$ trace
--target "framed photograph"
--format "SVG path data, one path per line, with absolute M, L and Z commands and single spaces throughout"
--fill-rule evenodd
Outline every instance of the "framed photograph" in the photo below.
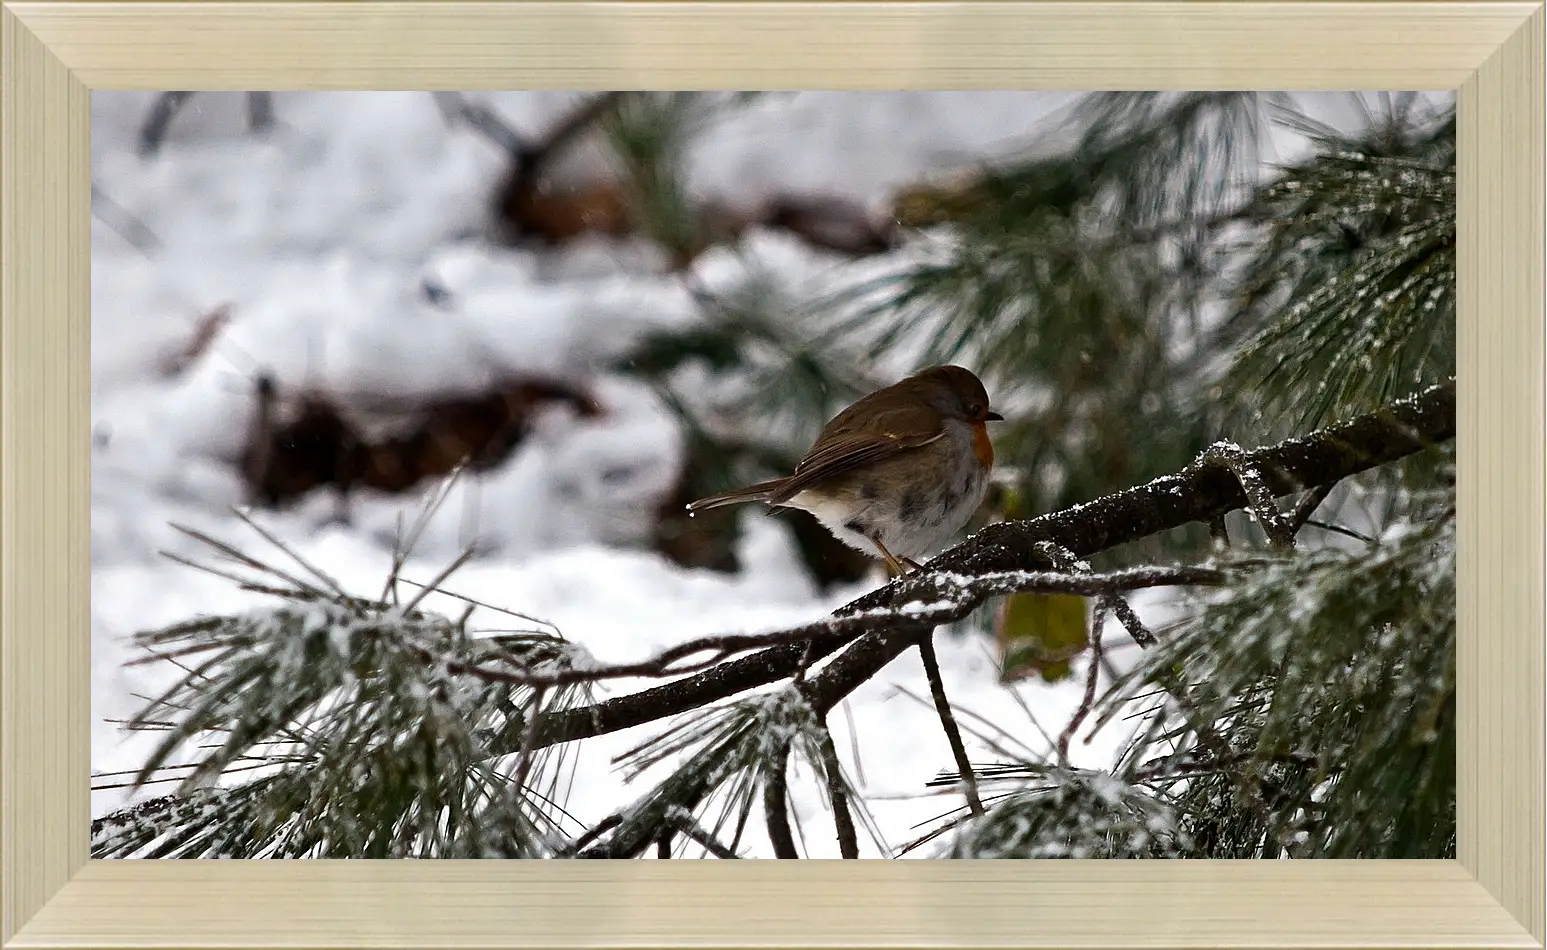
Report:
M 1547 14 L 1541 3 L 968 3 L 0 2 L 0 946 L 1328 946 L 1541 947 L 1547 934 L 1547 602 Z

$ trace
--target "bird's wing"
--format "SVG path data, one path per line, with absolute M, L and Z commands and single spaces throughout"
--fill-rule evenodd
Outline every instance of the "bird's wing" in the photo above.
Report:
M 874 417 L 875 423 L 860 429 L 846 413 L 834 419 L 823 432 L 814 447 L 796 467 L 794 472 L 768 501 L 773 504 L 781 504 L 812 485 L 854 468 L 932 443 L 943 437 L 944 429 L 938 418 L 922 406 L 906 406 L 884 411 Z

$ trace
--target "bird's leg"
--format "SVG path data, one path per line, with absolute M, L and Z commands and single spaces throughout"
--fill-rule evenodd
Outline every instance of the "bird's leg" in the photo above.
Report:
M 899 577 L 906 573 L 903 563 L 892 555 L 878 538 L 872 537 L 871 541 L 881 554 L 886 563 L 890 576 Z
M 913 571 L 918 571 L 923 570 L 923 566 L 913 559 L 911 558 L 902 558 L 901 562 Z

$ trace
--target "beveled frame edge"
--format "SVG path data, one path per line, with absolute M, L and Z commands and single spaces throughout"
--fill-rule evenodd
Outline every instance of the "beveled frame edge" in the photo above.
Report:
M 1544 12 L 1540 9 L 1458 91 L 1458 459 L 1458 572 L 1471 572 L 1458 589 L 1458 630 L 1475 633 L 1458 639 L 1458 859 L 1541 941 L 1547 882 L 1543 868 L 1544 618 L 1544 424 L 1544 343 L 1547 339 L 1547 300 L 1544 296 L 1544 219 L 1547 215 L 1544 72 Z M 1496 639 L 1475 632 L 1509 631 Z M 1482 463 L 1509 458 L 1509 465 Z M 1498 736 L 1522 730 L 1501 743 Z
M 3 3 L 0 79 L 0 745 L 0 945 L 19 946 L 733 945 L 1541 946 L 1543 937 L 1544 307 L 1543 303 L 1543 13 L 1540 3 L 421 3 Z M 1458 655 L 1460 858 L 1457 862 L 1193 862 L 712 864 L 453 862 L 86 862 L 88 711 L 89 88 L 1053 88 L 1461 88 L 1460 601 L 1463 635 Z M 793 906 L 828 919 L 791 921 L 774 910 Z

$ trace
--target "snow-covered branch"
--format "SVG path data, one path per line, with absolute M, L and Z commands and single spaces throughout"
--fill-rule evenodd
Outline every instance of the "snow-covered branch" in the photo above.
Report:
M 1198 586 L 1222 584 L 1228 578 L 1225 571 L 1204 567 L 1146 567 L 1099 574 L 1069 575 L 1043 571 L 1005 571 L 976 576 L 945 574 L 924 578 L 906 577 L 893 582 L 897 604 L 854 613 L 834 616 L 803 625 L 764 633 L 716 635 L 685 641 L 637 663 L 570 668 L 547 674 L 479 666 L 460 667 L 455 670 L 489 681 L 536 687 L 565 685 L 609 679 L 682 675 L 703 670 L 747 650 L 842 638 L 890 623 L 926 623 L 933 626 L 959 620 L 990 597 L 1018 593 L 1061 593 L 1095 596 L 1163 586 Z
M 686 678 L 584 707 L 560 712 L 539 720 L 540 744 L 549 745 L 616 731 L 687 711 L 793 674 L 807 654 L 812 662 L 848 645 L 848 650 L 813 677 L 806 690 L 819 712 L 831 707 L 915 642 L 918 630 L 943 621 L 951 612 L 906 614 L 950 600 L 963 583 L 983 582 L 982 596 L 1011 592 L 1012 577 L 1039 575 L 1049 564 L 1041 545 L 1052 541 L 1080 558 L 1194 522 L 1206 523 L 1249 504 L 1238 478 L 1222 466 L 1192 466 L 1185 471 L 1038 518 L 994 523 L 928 563 L 926 572 L 892 583 L 843 607 L 828 622 L 839 627 L 805 633 L 746 657 L 717 663 Z M 1242 454 L 1241 462 L 1259 472 L 1269 491 L 1278 497 L 1320 487 L 1448 441 L 1455 436 L 1455 383 L 1454 378 L 1350 421 Z M 1060 576 L 1065 592 L 1081 593 L 1088 576 Z

